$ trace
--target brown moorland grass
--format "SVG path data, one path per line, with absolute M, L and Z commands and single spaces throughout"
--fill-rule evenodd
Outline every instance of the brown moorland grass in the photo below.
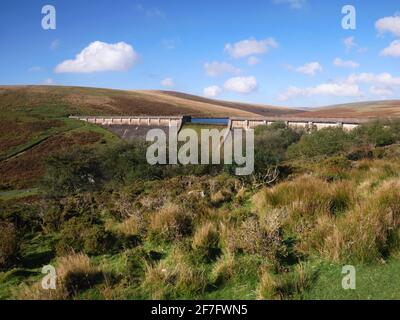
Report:
M 304 116 L 309 117 L 324 118 L 381 118 L 400 117 L 400 100 L 388 100 L 386 101 L 376 101 L 368 102 L 354 103 L 317 108 L 312 109 L 308 112 L 296 114 L 296 116 L 300 117 Z
M 66 116 L 71 114 L 106 115 L 181 115 L 186 114 L 196 116 L 216 116 L 220 117 L 237 116 L 255 116 L 259 113 L 266 112 L 271 115 L 297 112 L 291 109 L 247 104 L 239 104 L 214 100 L 188 95 L 176 93 L 155 91 L 131 91 L 76 87 L 42 86 L 11 86 L 9 87 L 0 87 L 0 101 L 2 106 L 0 110 L 5 112 L 20 111 L 27 111 L 31 113 L 36 113 L 43 109 L 43 105 L 52 106 L 58 105 L 62 108 L 50 110 L 50 115 Z
M 89 145 L 99 141 L 102 137 L 102 134 L 94 132 L 81 132 L 79 133 L 65 134 L 52 137 L 16 157 L 0 162 L 0 186 L 17 189 L 28 188 L 35 184 L 44 172 L 44 167 L 46 158 L 53 154 L 57 153 L 63 150 L 65 151 L 75 146 L 80 146 Z
M 65 124 L 63 122 L 58 120 L 28 121 L 20 121 L 16 118 L 15 121 L 7 119 L 9 120 L 0 120 L 0 155 L 5 153 L 12 148 L 26 143 L 34 137 L 44 132 L 53 128 L 61 127 Z

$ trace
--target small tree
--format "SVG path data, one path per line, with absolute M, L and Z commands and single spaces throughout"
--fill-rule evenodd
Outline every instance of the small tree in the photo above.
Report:
M 287 154 L 289 158 L 309 158 L 321 156 L 330 156 L 335 155 L 345 150 L 350 146 L 352 142 L 352 138 L 350 134 L 346 132 L 341 128 L 326 128 L 314 132 L 308 135 L 303 135 L 300 141 L 296 144 L 289 147 Z

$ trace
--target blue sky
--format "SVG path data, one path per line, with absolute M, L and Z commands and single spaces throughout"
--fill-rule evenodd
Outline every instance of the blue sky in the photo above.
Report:
M 112 1 L 108 0 L 58 1 L 15 0 L 1 2 L 0 41 L 2 56 L 0 63 L 0 85 L 43 84 L 72 85 L 128 89 L 153 89 L 174 90 L 221 99 L 303 107 L 367 100 L 395 99 L 400 97 L 400 40 L 400 15 L 400 2 L 393 0 L 369 1 L 362 0 L 344 1 L 308 0 L 220 0 L 216 1 L 150 0 L 143 1 L 125 0 Z M 51 4 L 56 8 L 57 30 L 44 30 L 41 25 L 43 5 Z M 348 4 L 355 6 L 357 21 L 356 30 L 342 29 L 342 7 Z

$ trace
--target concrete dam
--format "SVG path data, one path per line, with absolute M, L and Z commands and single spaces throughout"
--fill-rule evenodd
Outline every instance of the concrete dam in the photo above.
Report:
M 144 138 L 149 130 L 155 128 L 159 128 L 167 130 L 170 127 L 177 127 L 179 131 L 185 123 L 200 123 L 190 116 L 72 116 L 69 118 L 103 126 L 127 141 L 136 138 Z M 204 121 L 205 124 L 215 124 L 226 125 L 230 129 L 242 129 L 246 130 L 253 129 L 259 126 L 264 126 L 279 122 L 283 122 L 288 126 L 294 128 L 302 128 L 306 130 L 318 130 L 331 127 L 341 127 L 345 130 L 351 131 L 360 125 L 369 121 L 365 119 L 356 119 L 352 118 L 348 119 L 342 118 L 307 118 L 285 117 L 258 117 L 256 118 L 208 118 L 211 122 Z M 224 120 L 218 123 L 217 119 Z

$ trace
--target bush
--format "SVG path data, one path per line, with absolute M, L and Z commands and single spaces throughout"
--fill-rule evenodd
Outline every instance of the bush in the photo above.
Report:
M 224 230 L 224 243 L 228 253 L 233 254 L 239 252 L 252 255 L 257 255 L 266 258 L 268 264 L 274 267 L 278 266 L 280 262 L 280 259 L 286 257 L 286 249 L 281 234 L 280 224 L 273 224 L 272 220 L 266 220 L 260 224 L 259 220 L 255 217 L 251 217 L 242 222 L 239 228 L 231 228 Z
M 346 150 L 352 143 L 352 139 L 350 135 L 341 128 L 325 128 L 306 135 L 303 135 L 300 141 L 296 144 L 290 146 L 287 153 L 288 157 L 292 159 L 297 158 L 309 158 L 321 156 L 330 156 L 335 155 Z
M 98 156 L 94 150 L 86 149 L 75 149 L 67 153 L 50 156 L 46 163 L 46 171 L 41 184 L 43 189 L 51 196 L 60 196 L 70 194 L 75 194 L 83 192 L 96 190 L 102 185 L 103 177 Z
M 372 159 L 374 156 L 374 149 L 367 145 L 363 145 L 359 146 L 356 146 L 350 149 L 348 153 L 347 154 L 347 159 L 348 159 L 352 161 L 358 161 L 364 159 Z
M 286 151 L 288 147 L 299 140 L 301 136 L 301 133 L 297 132 L 292 129 L 287 127 L 284 123 L 276 123 L 269 126 L 260 126 L 255 129 L 255 173 L 264 174 L 269 168 L 277 166 L 284 160 Z
M 116 182 L 117 183 L 126 184 L 133 181 L 142 179 L 145 180 L 149 180 L 163 177 L 163 166 L 153 166 L 148 163 L 146 157 L 147 146 L 146 143 L 139 141 L 135 141 L 128 144 L 119 144 L 105 151 L 101 156 L 102 169 L 107 180 Z
M 70 196 L 60 199 L 54 200 L 50 199 L 47 201 L 42 203 L 40 213 L 41 223 L 44 231 L 48 233 L 61 230 L 60 229 L 64 223 L 74 217 L 84 217 L 88 223 L 100 223 L 99 214 L 98 215 L 99 210 L 96 198 L 90 193 L 83 193 L 78 195 Z
M 57 252 L 60 254 L 68 254 L 71 252 L 83 252 L 87 254 L 94 255 L 102 254 L 113 248 L 116 242 L 115 239 L 111 233 L 105 230 L 104 226 L 100 224 L 93 224 L 85 219 L 85 217 L 74 217 L 65 223 L 64 223 L 60 233 L 60 238 L 57 244 Z
M 384 123 L 380 121 L 373 121 L 375 122 L 368 123 L 360 126 L 354 130 L 353 134 L 355 138 L 359 143 L 363 143 L 367 142 L 375 146 L 385 146 L 390 145 L 396 142 L 396 134 L 398 134 L 392 127 L 390 123 Z
M 0 221 L 6 221 L 12 223 L 21 233 L 26 234 L 37 232 L 41 230 L 41 221 L 39 215 L 39 210 L 37 205 L 33 203 L 25 204 L 26 203 L 4 202 L 5 203 L 0 202 Z
M 11 222 L 0 221 L 0 270 L 8 267 L 14 263 L 19 254 L 19 246 L 20 246 L 18 234 L 14 224 L 10 223 Z

